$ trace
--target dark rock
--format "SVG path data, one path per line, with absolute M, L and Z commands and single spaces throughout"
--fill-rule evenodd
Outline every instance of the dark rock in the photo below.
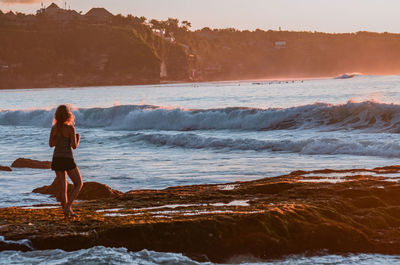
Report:
M 373 208 L 386 206 L 386 204 L 380 199 L 375 196 L 367 196 L 363 197 L 359 197 L 353 201 L 354 205 L 359 208 Z
M 289 174 L 291 175 L 303 175 L 309 173 L 307 171 L 299 170 L 295 171 L 294 171 Z
M 82 189 L 78 197 L 78 199 L 83 200 L 92 200 L 109 198 L 113 198 L 122 195 L 122 192 L 112 189 L 108 186 L 107 185 L 96 182 L 85 182 L 83 185 Z
M 12 169 L 10 167 L 6 166 L 0 166 L 0 171 L 12 171 Z
M 85 182 L 80 193 L 79 192 L 78 200 L 93 200 L 100 199 L 113 198 L 122 195 L 122 192 L 112 189 L 106 185 L 96 182 Z M 49 194 L 56 197 L 58 201 L 60 201 L 59 190 L 60 190 L 58 182 L 56 178 L 50 186 L 44 186 L 33 190 L 34 193 Z M 68 184 L 68 196 L 70 196 L 72 192 L 73 188 L 73 184 Z
M 23 158 L 19 158 L 13 162 L 11 166 L 11 167 L 20 168 L 27 168 L 46 169 L 50 169 L 51 167 L 51 162 L 49 161 L 42 161 L 29 159 Z

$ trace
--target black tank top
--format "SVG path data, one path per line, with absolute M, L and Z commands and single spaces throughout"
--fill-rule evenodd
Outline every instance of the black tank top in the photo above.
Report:
M 53 153 L 53 157 L 58 157 L 73 158 L 73 153 L 70 141 L 70 138 L 68 138 L 62 135 L 63 134 L 60 134 L 56 135 L 56 143 L 55 148 Z

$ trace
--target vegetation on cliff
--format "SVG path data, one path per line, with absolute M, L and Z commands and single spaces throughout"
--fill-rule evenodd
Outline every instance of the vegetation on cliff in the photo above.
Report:
M 72 10 L 65 10 L 53 5 L 35 15 L 13 14 L 0 14 L 0 88 L 130 84 L 157 83 L 161 80 L 178 81 L 198 81 L 257 78 L 334 76 L 344 73 L 358 72 L 368 74 L 398 74 L 400 70 L 400 34 L 362 32 L 341 34 L 331 34 L 315 32 L 266 31 L 260 30 L 212 29 L 208 28 L 192 31 L 190 22 L 174 19 L 149 21 L 144 17 L 113 15 L 100 8 L 83 16 Z M 50 10 L 58 15 L 52 16 Z
M 186 55 L 182 47 L 166 40 L 154 34 L 151 28 L 141 23 L 132 17 L 115 16 L 109 23 L 95 23 L 91 21 L 69 21 L 68 23 L 57 21 L 57 18 L 42 14 L 35 15 L 33 20 L 26 20 L 33 17 L 20 14 L 15 16 L 14 24 L 7 23 L 6 16 L 0 14 L 0 88 L 66 86 L 101 85 L 160 83 L 160 65 L 163 60 L 169 70 L 169 77 L 173 79 L 186 80 L 187 73 Z
M 334 76 L 344 73 L 350 73 L 355 72 L 367 74 L 400 74 L 400 35 L 362 32 L 345 34 L 332 34 L 313 32 L 266 31 L 258 30 L 252 32 L 248 31 L 239 31 L 232 29 L 212 30 L 208 28 L 192 32 L 187 32 L 181 35 L 177 34 L 177 41 L 187 44 L 200 57 L 198 69 L 204 79 L 234 79 L 284 77 L 299 77 Z
M 159 59 L 150 46 L 136 35 L 132 30 L 116 27 L 79 26 L 72 28 L 54 28 L 42 27 L 26 29 L 14 29 L 0 28 L 0 58 L 8 63 L 8 69 L 0 72 L 1 87 L 6 89 L 8 82 L 18 87 L 34 87 L 52 85 L 56 86 L 63 85 L 81 85 L 125 83 L 157 83 L 159 79 Z

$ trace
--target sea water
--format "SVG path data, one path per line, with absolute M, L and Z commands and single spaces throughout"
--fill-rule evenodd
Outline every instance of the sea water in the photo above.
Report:
M 52 151 L 47 144 L 55 108 L 60 104 L 70 104 L 76 119 L 77 132 L 81 134 L 81 144 L 75 151 L 75 157 L 84 181 L 98 181 L 123 192 L 135 189 L 162 189 L 170 186 L 209 183 L 222 183 L 271 177 L 288 173 L 295 170 L 311 170 L 325 168 L 367 168 L 399 164 L 400 152 L 400 76 L 357 76 L 350 79 L 329 79 L 274 81 L 252 81 L 132 86 L 0 90 L 0 165 L 8 166 L 19 157 L 51 161 Z M 12 172 L 0 171 L 0 207 L 56 202 L 48 196 L 30 193 L 34 188 L 50 184 L 54 178 L 54 172 L 47 170 L 14 168 Z M 126 255 L 127 260 L 136 259 L 138 264 L 151 264 L 156 261 L 140 262 L 143 252 L 129 253 L 122 249 L 108 249 L 112 255 Z M 366 255 L 345 257 L 333 256 L 314 257 L 318 259 L 342 260 L 346 265 Z M 35 252 L 39 257 L 60 255 L 72 259 L 81 253 L 50 252 Z M 1 252 L 0 261 L 16 256 L 29 260 L 30 255 L 17 252 Z M 389 261 L 398 257 L 374 255 L 375 258 Z M 297 264 L 307 264 L 312 258 L 296 259 Z M 158 254 L 164 259 L 177 258 L 175 254 Z

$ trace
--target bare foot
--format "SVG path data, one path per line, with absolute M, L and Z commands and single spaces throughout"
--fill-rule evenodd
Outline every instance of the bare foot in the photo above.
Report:
M 70 214 L 68 210 L 67 209 L 63 207 L 63 210 L 64 218 L 67 219 L 70 217 Z
M 78 217 L 78 215 L 72 211 L 71 207 L 68 211 L 69 216 L 72 217 Z

